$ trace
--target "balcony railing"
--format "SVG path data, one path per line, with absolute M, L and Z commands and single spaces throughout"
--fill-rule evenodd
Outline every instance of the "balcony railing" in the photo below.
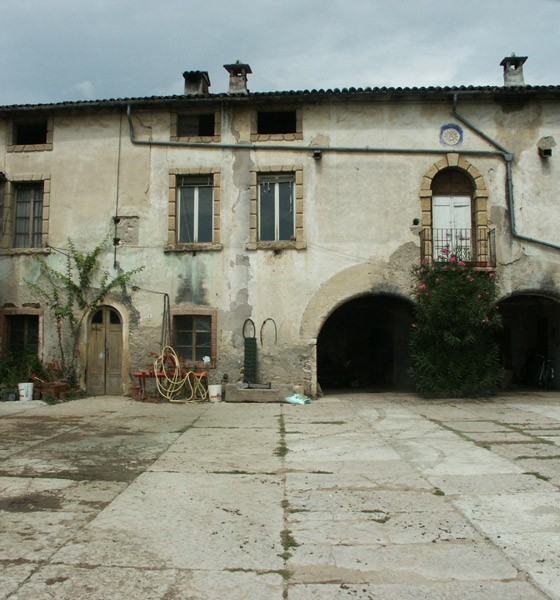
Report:
M 472 266 L 485 267 L 496 267 L 495 231 L 484 227 L 469 229 L 438 229 L 426 228 L 420 232 L 420 239 L 421 259 L 429 264 L 433 262 L 447 262 L 450 256 L 455 256 L 458 260 L 462 260 Z

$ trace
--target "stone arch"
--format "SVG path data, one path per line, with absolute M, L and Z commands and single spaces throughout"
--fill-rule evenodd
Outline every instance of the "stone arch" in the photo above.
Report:
M 419 195 L 421 206 L 421 225 L 425 227 L 432 227 L 432 187 L 433 181 L 437 174 L 446 169 L 457 169 L 463 171 L 471 180 L 473 184 L 473 225 L 476 227 L 487 227 L 488 223 L 488 192 L 486 184 L 482 175 L 478 169 L 471 163 L 456 153 L 449 153 L 443 158 L 431 166 L 424 175 L 422 181 Z
M 434 225 L 433 212 L 434 185 L 438 176 L 443 174 L 447 171 L 457 171 L 465 175 L 472 185 L 471 198 L 471 229 L 468 254 L 471 262 L 477 263 L 481 266 L 488 266 L 494 264 L 494 239 L 493 232 L 489 230 L 488 209 L 488 190 L 483 177 L 478 168 L 457 153 L 449 153 L 429 168 L 424 175 L 421 183 L 419 195 L 421 207 L 421 225 L 424 229 L 421 233 L 421 250 L 422 258 L 430 260 L 438 254 L 438 243 L 435 235 L 440 232 L 432 229 Z
M 378 296 L 390 297 L 400 301 L 410 302 L 410 270 L 392 267 L 389 263 L 371 261 L 350 267 L 336 274 L 325 282 L 309 300 L 304 311 L 300 327 L 300 337 L 308 348 L 309 356 L 309 366 L 305 382 L 305 387 L 311 395 L 315 396 L 318 390 L 317 367 L 317 341 L 322 328 L 331 315 L 344 305 L 359 298 Z M 407 265 L 413 263 L 406 261 Z
M 542 359 L 551 359 L 557 369 L 560 359 L 560 299 L 559 294 L 537 289 L 531 287 L 518 290 L 499 299 L 498 305 L 503 321 L 503 328 L 499 337 L 503 364 L 506 374 L 506 383 L 533 387 L 538 385 L 537 371 Z M 557 379 L 553 388 L 558 389 L 559 383 Z
M 300 328 L 300 338 L 306 340 L 315 340 L 328 317 L 339 307 L 352 299 L 369 294 L 386 294 L 403 299 L 410 299 L 410 272 L 391 269 L 386 265 L 367 263 L 361 263 L 337 273 L 323 284 L 310 299 L 304 311 Z

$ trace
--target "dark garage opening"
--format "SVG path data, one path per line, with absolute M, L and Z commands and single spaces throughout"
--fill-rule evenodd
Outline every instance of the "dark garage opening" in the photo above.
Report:
M 332 313 L 323 325 L 317 341 L 317 356 L 318 382 L 324 392 L 332 389 L 357 388 L 363 391 L 379 391 L 388 389 L 409 390 L 413 388 L 408 372 L 410 365 L 409 335 L 413 317 L 413 304 L 398 297 L 383 295 L 361 297 L 350 301 L 341 306 Z
M 503 320 L 503 330 L 500 336 L 500 346 L 502 355 L 503 365 L 506 370 L 505 387 L 525 387 L 534 388 L 539 387 L 538 378 L 538 370 L 543 359 L 552 359 L 556 375 L 553 387 L 559 390 L 558 381 L 558 369 L 560 365 L 560 304 L 555 300 L 540 295 L 516 295 L 502 301 L 498 304 Z

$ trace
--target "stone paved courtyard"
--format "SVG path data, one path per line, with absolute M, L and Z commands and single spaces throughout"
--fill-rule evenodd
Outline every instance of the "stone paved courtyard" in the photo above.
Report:
M 120 397 L 88 398 L 52 406 L 34 402 L 0 403 L 0 562 L 0 597 L 12 599 L 221 599 L 306 600 L 344 598 L 388 600 L 482 598 L 531 600 L 560 597 L 560 393 L 521 393 L 481 401 L 428 401 L 405 394 L 356 394 L 324 397 L 308 405 L 207 403 L 182 405 L 143 403 Z

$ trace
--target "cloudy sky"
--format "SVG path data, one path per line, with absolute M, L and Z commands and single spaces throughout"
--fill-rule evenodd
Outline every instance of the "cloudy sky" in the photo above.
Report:
M 524 68 L 527 85 L 560 85 L 560 0 L 0 0 L 0 105 L 177 94 L 182 92 L 184 70 L 208 70 L 214 94 L 227 91 L 228 76 L 222 65 L 240 60 L 252 66 L 248 89 L 254 92 L 352 87 L 454 85 L 502 85 L 501 58 L 512 53 L 529 57 Z

